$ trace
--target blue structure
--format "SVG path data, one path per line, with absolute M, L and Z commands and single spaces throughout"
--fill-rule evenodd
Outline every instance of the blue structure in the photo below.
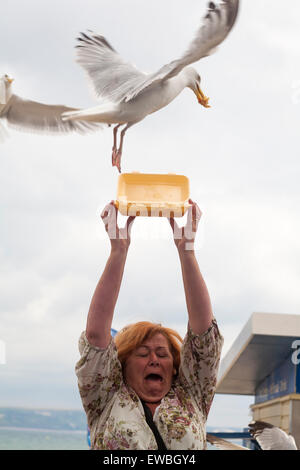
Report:
M 253 313 L 228 352 L 221 362 L 217 387 L 217 394 L 254 395 L 254 403 L 251 407 L 253 420 L 265 421 L 279 427 L 294 436 L 298 449 L 300 445 L 300 315 Z
M 261 403 L 284 396 L 288 394 L 293 394 L 295 393 L 300 394 L 300 362 L 298 365 L 293 359 L 293 352 L 288 354 L 288 355 L 279 366 L 272 371 L 257 387 L 255 393 L 255 404 Z
M 112 328 L 111 329 L 111 336 L 113 337 L 117 334 L 117 330 L 116 330 Z

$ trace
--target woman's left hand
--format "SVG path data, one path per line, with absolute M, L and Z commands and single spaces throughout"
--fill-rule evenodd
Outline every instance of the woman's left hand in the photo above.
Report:
M 179 252 L 194 251 L 194 244 L 199 222 L 201 217 L 202 213 L 196 202 L 189 199 L 189 203 L 192 205 L 188 209 L 187 220 L 187 224 L 183 227 L 179 227 L 177 223 L 174 218 L 170 218 L 169 221 L 173 232 L 175 244 Z

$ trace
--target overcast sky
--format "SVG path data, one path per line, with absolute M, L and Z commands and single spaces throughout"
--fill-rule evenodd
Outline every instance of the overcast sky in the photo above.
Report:
M 166 108 L 131 128 L 125 136 L 122 171 L 186 174 L 190 181 L 191 196 L 203 211 L 197 238 L 197 257 L 211 295 L 214 311 L 225 340 L 223 357 L 253 312 L 300 314 L 299 268 L 300 264 L 299 173 L 300 88 L 299 29 L 300 5 L 298 0 L 291 0 L 286 4 L 278 0 L 244 0 L 234 29 L 215 54 L 194 65 L 202 77 L 202 89 L 210 98 L 211 109 L 201 108 L 188 88 Z M 81 408 L 74 369 L 78 357 L 77 340 L 85 325 L 90 300 L 107 258 L 110 245 L 100 218 L 102 207 L 116 196 L 118 173 L 111 165 L 112 130 L 106 129 L 93 135 L 52 137 L 9 131 L 10 136 L 0 147 L 0 199 L 1 221 L 0 244 L 0 340 L 5 344 L 6 364 L 0 364 L 1 406 Z M 183 52 L 193 37 L 206 6 L 203 0 L 153 0 L 149 2 L 141 0 L 87 0 L 83 3 L 72 0 L 11 0 L 1 5 L 0 32 L 0 74 L 8 73 L 15 78 L 14 92 L 23 97 L 51 104 L 59 103 L 75 107 L 88 107 L 98 104 L 83 71 L 75 61 L 74 46 L 78 32 L 91 29 L 104 35 L 121 55 L 145 72 L 154 71 Z M 179 261 L 167 220 L 138 218 L 133 225 L 131 245 L 113 325 L 117 329 L 130 322 L 146 319 L 160 322 L 185 334 L 187 315 Z M 248 426 L 250 405 L 254 398 L 216 395 L 207 425 L 222 427 Z

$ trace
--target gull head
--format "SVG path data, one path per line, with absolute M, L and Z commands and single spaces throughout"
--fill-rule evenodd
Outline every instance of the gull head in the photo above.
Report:
M 0 104 L 6 104 L 11 94 L 10 88 L 13 81 L 13 79 L 11 78 L 6 74 L 0 78 Z
M 187 87 L 189 87 L 195 94 L 197 98 L 199 103 L 203 106 L 207 108 L 211 107 L 208 103 L 209 99 L 202 91 L 200 86 L 201 80 L 201 78 L 197 71 L 197 70 L 192 67 L 188 67 L 185 69 L 185 73 L 187 80 Z
M 1 79 L 5 83 L 6 87 L 10 87 L 12 83 L 14 80 L 14 79 L 10 77 L 6 74 L 2 76 Z

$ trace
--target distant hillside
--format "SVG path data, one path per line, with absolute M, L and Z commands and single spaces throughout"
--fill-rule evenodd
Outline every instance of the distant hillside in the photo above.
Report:
M 0 408 L 0 427 L 6 427 L 29 428 L 55 430 L 69 430 L 73 431 L 82 430 L 86 430 L 87 426 L 85 412 L 78 410 L 61 410 L 41 409 L 5 408 Z
M 0 429 L 6 427 L 16 428 L 39 429 L 71 431 L 85 431 L 87 427 L 86 417 L 84 411 L 78 410 L 63 410 L 41 409 L 11 408 L 0 408 Z M 223 431 L 232 432 L 243 431 L 239 428 L 230 428 L 230 429 L 207 427 L 207 432 L 219 432 Z

